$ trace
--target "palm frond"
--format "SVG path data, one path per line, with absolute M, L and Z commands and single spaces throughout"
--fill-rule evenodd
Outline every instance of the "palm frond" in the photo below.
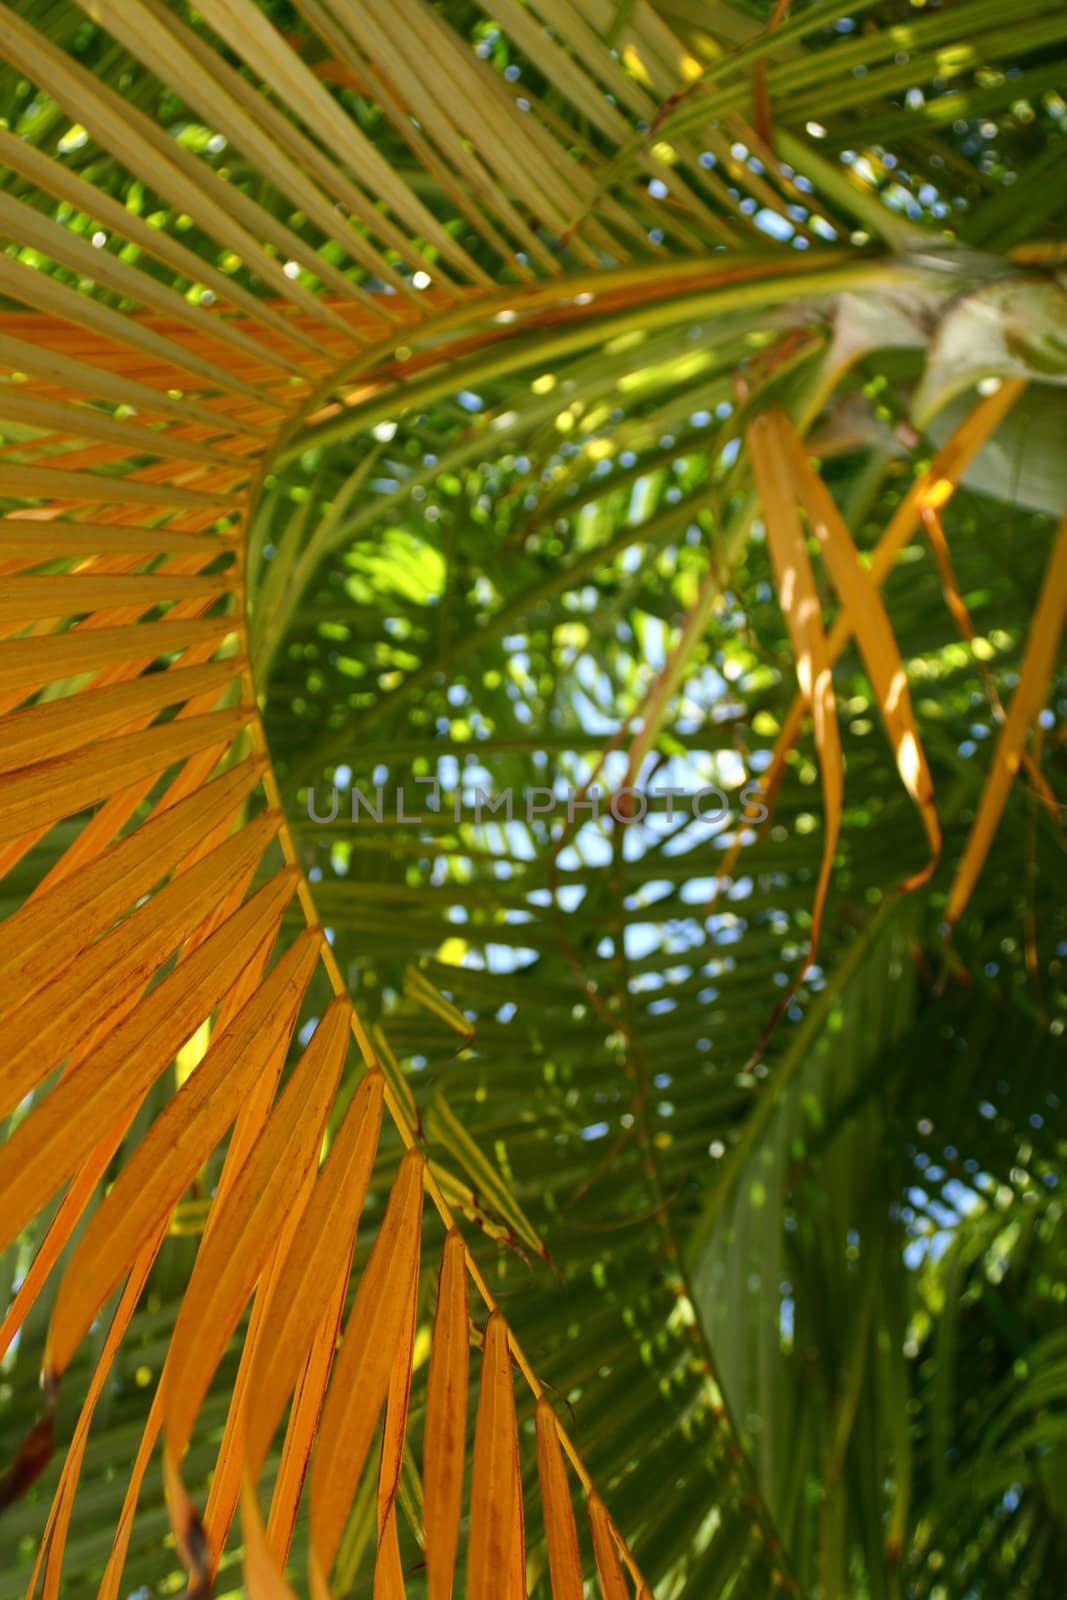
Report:
M 995 515 L 962 484 L 1023 393 L 1063 386 L 1062 284 L 1040 259 L 1062 208 L 1022 125 L 1016 201 L 966 149 L 935 149 L 928 131 L 1051 93 L 1067 36 L 1067 8 L 979 0 L 901 21 L 835 0 L 762 27 L 728 7 L 496 0 L 491 17 L 462 5 L 156 0 L 20 3 L 4 11 L 0 291 L 0 561 L 0 856 L 5 874 L 2 1219 L 11 1443 L 0 1527 L 19 1591 L 118 1593 L 171 1580 L 167 1527 L 195 1594 L 228 1581 L 239 1502 L 248 1592 L 284 1596 L 286 1563 L 321 1594 L 449 1592 L 578 1595 L 595 1573 L 603 1595 L 754 1595 L 812 1580 L 840 1594 L 858 1544 L 872 1594 L 891 1594 L 870 1552 L 967 1567 L 948 1530 L 913 1527 L 894 1403 L 912 1381 L 896 1311 L 900 1241 L 870 1175 L 874 1058 L 814 1048 L 837 1003 L 854 1031 L 900 877 L 940 835 L 961 876 L 946 913 L 981 970 L 997 868 L 977 878 L 991 829 L 1023 830 L 1031 864 L 1027 917 L 1057 938 L 1062 867 L 1049 808 L 1020 819 L 1006 793 L 1028 754 L 1048 793 L 1040 743 L 1062 617 L 1062 546 L 1043 519 L 1011 560 L 959 561 L 973 628 L 1003 632 L 1001 675 L 1019 671 L 987 794 L 957 756 L 970 711 L 973 657 L 951 658 L 937 564 L 913 544 L 927 511 L 980 527 Z M 438 784 L 546 785 L 546 729 L 583 799 L 598 775 L 611 798 L 665 761 L 736 792 L 737 764 L 758 754 L 775 808 L 759 837 L 744 814 L 712 843 L 682 818 L 634 851 L 621 815 L 550 838 L 535 817 L 472 826 L 441 809 L 421 832 L 313 824 L 307 790 L 340 769 L 397 799 L 406 755 Z M 859 1276 L 804 1240 L 794 1301 L 803 1337 L 858 1292 L 860 1308 L 813 1425 L 779 1347 L 780 1287 L 744 1288 L 738 1238 L 775 1263 L 798 1162 L 813 1154 L 865 1231 Z M 977 1442 L 992 1501 L 1043 1397 L 1027 1392 Z M 859 404 L 863 490 L 849 504 L 817 435 Z M 828 788 L 819 871 L 801 702 L 789 703 L 790 634 Z M 1038 1569 L 1059 1536 L 1028 1499 L 1024 1545 L 998 1542 L 996 1559 Z M 815 1557 L 805 1499 L 816 1425 L 832 1438 Z M 944 717 L 900 693 L 916 660 L 950 676 Z M 812 968 L 759 1062 L 751 1051 L 805 949 Z M 829 622 L 796 504 L 823 547 L 843 611 Z M 743 1346 L 750 1329 L 761 1353 L 753 1403 L 776 1437 L 753 1443 Z M 864 735 L 880 711 L 918 816 Z M 529 1259 L 545 1255 L 561 1281 L 532 1294 Z M 956 200 L 965 216 L 954 241 L 935 231 Z M 810 1129 L 812 1097 L 845 1133 Z M 42 1411 L 23 1380 L 41 1365 Z M 869 812 L 886 834 L 862 847 Z

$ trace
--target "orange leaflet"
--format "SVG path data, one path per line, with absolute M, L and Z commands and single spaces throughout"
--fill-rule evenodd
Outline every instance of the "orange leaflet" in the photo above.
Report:
M 242 1102 L 230 1136 L 213 1206 L 207 1221 L 208 1232 L 222 1212 L 224 1201 L 262 1130 L 271 1110 L 289 1046 L 285 1043 L 273 1050 L 258 1053 L 258 1070 L 250 1090 Z M 216 1022 L 216 1031 L 221 1032 L 233 1019 L 263 980 L 263 971 L 270 954 L 269 948 L 257 953 L 257 965 L 248 969 L 220 1009 Z
M 929 468 L 916 479 L 881 536 L 874 551 L 870 570 L 871 580 L 877 589 L 885 581 L 900 551 L 907 545 L 926 507 L 941 508 L 951 496 L 966 469 L 1026 387 L 1022 380 L 1007 380 L 993 395 L 984 397 L 939 450 Z M 784 771 L 786 759 L 801 730 L 806 702 L 799 694 L 793 701 L 775 745 L 772 761 L 763 777 L 764 801 L 771 810 Z M 851 617 L 843 610 L 832 626 L 827 640 L 831 663 L 835 662 L 851 636 Z M 745 843 L 740 836 L 725 854 L 717 875 L 719 884 L 730 875 Z M 770 817 L 763 823 L 760 838 L 769 829 Z
M 231 571 L 213 577 L 177 575 L 162 573 L 126 575 L 70 574 L 19 577 L 9 584 L 0 603 L 0 621 L 18 623 L 83 614 L 119 606 L 136 605 L 147 608 L 182 599 L 212 599 L 235 589 L 235 574 Z M 94 478 L 91 485 L 98 490 L 101 479 Z
M 793 483 L 822 552 L 842 606 L 851 619 L 853 633 L 877 699 L 901 779 L 920 812 L 932 855 L 924 871 L 908 879 L 906 887 L 914 887 L 928 878 L 940 857 L 941 838 L 928 765 L 920 742 L 903 665 L 885 607 L 866 567 L 862 564 L 849 531 L 829 491 L 811 465 L 802 442 L 786 416 L 777 410 L 768 414 L 768 425 L 789 465 Z
M 816 947 L 841 818 L 843 782 L 843 766 L 827 640 L 822 626 L 820 602 L 794 499 L 788 466 L 767 415 L 757 417 L 746 429 L 746 442 L 766 525 L 767 539 L 779 588 L 779 597 L 794 648 L 798 681 L 803 699 L 813 713 L 815 739 L 820 759 L 825 817 L 824 849 L 812 912 L 811 944 L 805 971 Z
M 166 1405 L 166 1446 L 176 1464 L 180 1459 L 212 1377 L 255 1284 L 276 1243 L 281 1218 L 317 1161 L 322 1132 L 344 1061 L 348 1040 L 348 1009 L 345 1001 L 335 1001 L 327 1010 L 273 1110 L 204 1237 L 176 1322 L 170 1350 Z
M 947 605 L 962 635 L 973 647 L 976 640 L 975 629 L 959 588 L 944 530 L 937 512 L 930 506 L 923 511 L 922 521 L 937 563 L 943 592 Z M 1059 828 L 1059 804 L 1055 793 L 1030 751 L 1024 749 L 1020 758 L 1029 780 L 1046 808 L 1054 825 Z M 995 716 L 1002 725 L 1005 719 L 1004 708 L 994 680 L 982 659 L 975 653 L 972 660 L 981 678 Z
M 516 1449 L 514 1455 L 514 1522 L 511 1546 L 511 1563 L 509 1577 L 508 1600 L 527 1600 L 524 1511 L 521 1470 L 516 1434 Z
M 237 708 L 174 721 L 62 756 L 0 780 L 0 842 L 12 841 L 34 830 L 41 830 L 135 784 L 138 780 L 158 775 L 181 760 L 211 746 L 230 742 L 247 724 L 253 714 L 249 708 Z
M 268 1307 L 258 1353 L 248 1383 L 253 1402 L 246 1415 L 246 1462 L 251 1481 L 256 1483 L 276 1427 L 343 1272 L 346 1282 L 349 1258 L 375 1158 L 381 1121 L 383 1080 L 379 1072 L 370 1072 L 361 1080 L 303 1212 Z
M 188 1591 L 198 1600 L 204 1600 L 209 1590 L 211 1575 L 209 1556 L 202 1523 L 196 1508 L 186 1491 L 179 1470 L 170 1453 L 164 1449 L 162 1462 L 165 1500 L 178 1554 L 189 1575 Z
M 939 511 L 951 497 L 970 462 L 994 432 L 1026 387 L 1024 380 L 1004 380 L 996 392 L 981 399 L 956 430 L 942 445 L 928 468 L 917 477 L 880 537 L 872 557 L 871 576 L 876 588 L 884 582 L 899 553 L 910 540 L 927 505 Z M 846 612 L 835 620 L 830 639 L 832 658 L 836 658 L 851 632 L 851 624 Z
M 288 1554 L 301 1494 L 337 1342 L 350 1269 L 351 1255 L 350 1249 L 338 1274 L 333 1296 L 315 1333 L 312 1347 L 295 1392 L 272 1496 L 267 1528 L 267 1541 L 276 1559 L 281 1563 Z
M 85 1331 L 159 1221 L 166 1218 L 235 1115 L 264 1057 L 283 1046 L 291 1035 L 304 993 L 319 958 L 320 938 L 316 930 L 303 933 L 228 1027 L 214 1037 L 202 1062 L 160 1114 L 91 1219 L 64 1274 L 52 1316 L 45 1361 L 61 1373 Z
M 375 1600 L 402 1600 L 405 1594 L 398 1539 L 395 1501 L 402 1467 L 412 1369 L 417 1304 L 418 1262 L 416 1258 L 406 1321 L 390 1372 L 377 1497 L 378 1548 L 374 1579 Z
M 374 1573 L 374 1600 L 405 1600 L 406 1593 L 398 1539 L 396 1509 L 395 1502 L 390 1504 L 383 1526 L 379 1531 L 378 1543 Z
M 394 1354 L 410 1314 L 410 1301 L 416 1291 L 423 1197 L 424 1165 L 421 1153 L 410 1149 L 402 1160 L 385 1215 L 358 1287 L 356 1299 L 344 1334 L 323 1413 L 311 1471 L 310 1492 L 310 1567 L 315 1580 L 325 1585 L 335 1557 L 387 1391 Z
M 599 1496 L 593 1491 L 588 1498 L 588 1510 L 593 1542 L 595 1559 L 603 1600 L 629 1600 L 627 1585 L 619 1559 L 610 1518 Z
M 82 1464 L 95 1409 L 104 1390 L 116 1354 L 129 1327 L 166 1231 L 159 1227 L 127 1265 L 130 1270 L 93 1373 L 73 1437 L 65 1453 L 62 1470 L 50 1512 L 51 1540 L 49 1545 L 42 1600 L 59 1600 L 63 1557 Z M 36 1571 L 32 1581 L 32 1592 L 36 1594 Z
M 134 832 L 118 840 L 107 851 L 46 892 L 31 899 L 5 922 L 0 932 L 0 979 L 9 993 L 24 999 L 57 971 L 56 937 L 73 924 L 77 929 L 71 957 L 79 953 L 133 903 L 167 876 L 210 830 L 229 820 L 258 780 L 262 768 L 256 763 L 246 761 L 237 765 L 185 801 L 153 816 Z M 41 957 L 47 948 L 47 964 Z
M 130 527 L 106 523 L 48 521 L 47 539 L 50 558 L 70 555 L 105 559 L 116 554 L 138 553 L 144 556 L 175 553 L 221 555 L 231 547 L 214 532 L 194 532 L 167 528 Z M 24 511 L 0 518 L 0 558 L 25 560 L 31 567 L 41 563 L 41 519 L 29 516 Z M 125 649 L 120 659 L 130 659 L 131 636 L 124 632 Z M 40 682 L 71 675 L 61 670 L 52 670 Z M 179 635 L 175 642 L 183 643 Z M 145 624 L 149 628 L 159 624 Z
M 266 934 L 277 925 L 297 886 L 295 869 L 282 870 L 146 996 L 142 1003 L 21 1122 L 0 1153 L 0 1240 L 9 1243 L 125 1111 L 132 1116 L 144 1093 L 238 979 Z
M 215 698 L 238 677 L 241 662 L 225 660 L 195 666 L 174 667 L 101 688 L 92 688 L 0 717 L 0 772 L 8 773 L 50 759 L 129 729 L 141 720 L 150 718 L 167 707 L 183 704 L 196 695 L 215 693 Z
M 22 1322 L 40 1287 L 74 1228 L 89 1196 L 94 1190 L 124 1134 L 130 1116 L 127 1111 L 91 1152 L 75 1174 L 28 1274 L 9 1310 L 0 1339 L 0 1345 Z M 221 1035 L 228 1022 L 256 987 L 275 935 L 270 932 L 219 1008 L 218 1030 Z M 101 1600 L 114 1600 L 114 1585 L 118 1581 L 112 1567 L 122 1565 L 121 1553 L 112 1555 L 100 1590 Z M 132 1511 L 128 1497 L 116 1537 L 115 1553 L 124 1551 Z M 155 1420 L 161 1409 L 159 1404 L 160 1388 L 158 1384 L 145 1434 L 150 1449 L 157 1432 Z M 131 1490 L 139 1483 L 147 1458 L 143 1443 L 134 1468 Z M 89 1053 L 91 1035 L 81 1055 Z
M 96 857 L 112 844 L 155 787 L 159 770 L 140 775 L 135 783 L 124 786 L 110 795 L 68 848 L 45 875 L 35 893 L 44 892 L 70 876 L 81 866 Z M 233 736 L 223 736 L 221 741 L 207 742 L 190 756 L 181 758 L 182 765 L 153 806 L 153 814 L 157 815 L 202 787 L 220 762 L 234 754 Z M 167 727 L 173 730 L 186 726 L 208 708 L 195 700 L 186 704 Z M 35 835 L 18 840 L 12 849 L 31 848 L 39 832 Z M 262 758 L 257 758 L 264 769 L 268 763 Z
M 946 918 L 951 925 L 959 918 L 972 892 L 991 845 L 1011 787 L 1020 766 L 1027 735 L 1042 708 L 1067 613 L 1067 513 L 1060 526 L 1044 578 L 1015 693 L 997 743 L 990 775 L 949 895 Z
M 513 1547 L 516 1536 L 518 1465 L 518 1444 L 510 1352 L 506 1325 L 499 1310 L 490 1315 L 485 1334 L 474 1449 L 468 1557 L 468 1600 L 500 1600 L 501 1574 L 508 1574 L 509 1585 L 513 1578 Z
M 128 1113 L 123 1115 L 81 1163 L 68 1185 L 28 1270 L 10 1303 L 0 1326 L 0 1355 L 6 1352 L 74 1231 L 82 1214 L 96 1190 L 125 1134 L 129 1120 Z
M 247 1586 L 248 1600 L 296 1600 L 295 1594 L 280 1570 L 267 1542 L 254 1490 L 246 1479 L 241 1493 L 241 1521 L 244 1545 L 243 1571 Z
M 141 1485 L 163 1422 L 163 1403 L 167 1366 L 165 1361 L 138 1447 L 111 1548 L 98 1591 L 98 1600 L 117 1600 Z M 218 1009 L 216 1025 L 218 1033 L 222 1033 L 256 989 L 269 956 L 274 937 L 269 931 Z M 235 1138 L 231 1138 L 223 1171 L 223 1179 L 234 1154 Z M 101 1152 L 99 1146 L 90 1159 L 95 1161 Z
M 249 1379 L 255 1360 L 267 1309 L 303 1211 L 315 1183 L 317 1163 L 312 1163 L 286 1198 L 286 1207 L 257 1287 L 255 1301 L 247 1329 L 203 1519 L 205 1534 L 211 1552 L 221 1552 L 238 1504 L 245 1463 L 244 1428 L 247 1412 Z M 260 1058 L 260 1073 L 231 1135 L 212 1213 L 208 1219 L 207 1232 L 225 1211 L 225 1197 L 230 1192 L 268 1117 L 287 1051 L 284 1047 Z
M 126 1001 L 139 997 L 145 985 L 220 903 L 230 885 L 255 867 L 277 831 L 277 819 L 268 814 L 249 824 L 127 916 L 72 963 L 67 952 L 81 941 L 76 924 L 56 930 L 49 959 L 58 965 L 59 977 L 10 1014 L 5 1023 L 6 1056 L 0 1071 L 0 1114 L 12 1109 L 100 1023 L 111 1033 Z
M 226 1419 L 212 1471 L 209 1494 L 201 1518 L 210 1570 L 214 1576 L 239 1503 L 244 1479 L 244 1425 L 248 1404 L 248 1377 L 258 1346 L 265 1307 L 279 1263 L 288 1249 L 291 1235 L 307 1197 L 310 1183 L 306 1178 L 300 1189 L 289 1200 L 269 1260 L 261 1273 L 242 1345 L 238 1367 L 230 1392 Z
M 452 1228 L 445 1242 L 431 1347 L 423 1454 L 423 1508 L 426 1539 L 426 1560 L 429 1600 L 451 1600 L 463 1489 L 469 1366 L 469 1323 L 465 1244 L 459 1232 Z
M 538 1467 L 545 1526 L 553 1600 L 583 1600 L 584 1591 L 577 1534 L 567 1474 L 557 1431 L 555 1415 L 549 1402 L 543 1396 L 537 1401 L 536 1422 Z

